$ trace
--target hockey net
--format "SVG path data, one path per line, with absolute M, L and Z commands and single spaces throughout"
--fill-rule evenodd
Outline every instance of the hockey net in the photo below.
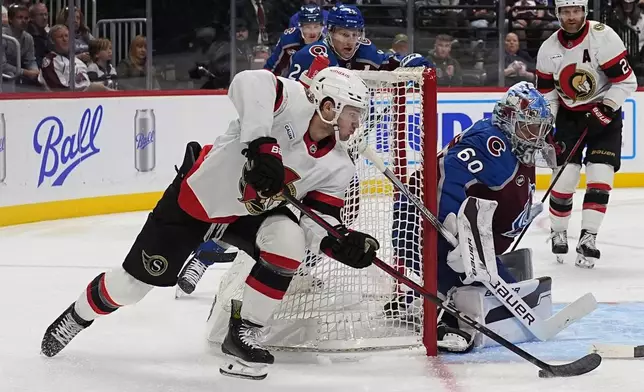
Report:
M 327 257 L 309 254 L 294 277 L 280 306 L 273 314 L 264 344 L 274 349 L 318 351 L 347 351 L 426 346 L 428 355 L 436 354 L 436 311 L 434 306 L 413 295 L 411 291 L 374 266 L 360 270 L 353 269 Z M 421 68 L 403 68 L 393 71 L 358 71 L 368 85 L 372 97 L 368 120 L 360 133 L 404 183 L 412 182 L 414 192 L 432 212 L 436 212 L 436 163 L 437 139 L 436 85 L 434 71 Z M 356 157 L 357 177 L 348 190 L 342 214 L 343 221 L 349 228 L 373 235 L 380 243 L 379 258 L 402 271 L 410 278 L 432 292 L 436 292 L 436 234 L 412 207 L 403 217 L 397 210 L 400 195 L 383 175 L 364 158 L 358 156 L 350 141 L 348 150 Z M 229 314 L 231 298 L 241 299 L 244 281 L 254 262 L 249 256 L 237 257 L 222 279 L 209 322 L 211 342 L 222 342 L 228 317 L 219 317 L 221 312 Z M 421 225 L 395 224 L 394 219 L 419 222 Z

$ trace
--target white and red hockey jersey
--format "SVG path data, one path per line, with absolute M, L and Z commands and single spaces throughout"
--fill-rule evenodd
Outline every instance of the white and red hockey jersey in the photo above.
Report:
M 537 57 L 537 87 L 551 103 L 551 108 L 555 116 L 560 104 L 569 109 L 577 111 L 588 111 L 594 105 L 606 99 L 616 103 L 615 110 L 622 106 L 626 99 L 637 89 L 637 81 L 628 61 L 626 49 L 622 41 L 612 28 L 596 21 L 586 21 L 580 36 L 573 40 L 565 40 L 562 28 L 550 36 L 540 47 Z
M 238 119 L 231 122 L 225 134 L 217 138 L 213 145 L 205 146 L 199 158 L 182 183 L 179 199 L 179 204 L 183 210 L 199 220 L 215 223 L 230 223 L 244 215 L 258 215 L 283 203 L 281 195 L 266 199 L 258 196 L 256 191 L 242 180 L 243 168 L 247 161 L 242 152 L 250 142 L 260 137 L 274 137 L 280 145 L 285 172 L 285 190 L 319 212 L 332 224 L 338 224 L 346 190 L 354 176 L 355 166 L 345 148 L 332 136 L 318 142 L 313 141 L 308 134 L 309 123 L 315 112 L 312 96 L 299 82 L 276 76 L 266 70 L 243 71 L 234 77 L 227 94 L 238 112 Z M 307 239 L 307 247 L 317 252 L 319 248 L 319 242 L 326 234 L 306 216 L 300 220 Z

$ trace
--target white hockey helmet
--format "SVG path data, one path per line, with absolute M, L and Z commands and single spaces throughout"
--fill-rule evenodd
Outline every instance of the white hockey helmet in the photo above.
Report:
M 329 67 L 322 70 L 315 75 L 311 84 L 310 90 L 313 95 L 316 110 L 324 122 L 332 125 L 336 125 L 337 121 L 345 106 L 350 106 L 355 107 L 361 110 L 361 116 L 360 121 L 364 123 L 370 102 L 369 90 L 363 79 L 351 70 L 339 67 Z M 333 99 L 335 115 L 333 119 L 328 121 L 323 118 L 320 112 L 321 103 L 328 98 Z
M 582 7 L 586 18 L 588 14 L 588 0 L 555 0 L 555 13 L 556 17 L 560 20 L 560 16 L 559 14 L 560 8 L 565 7 L 571 7 L 578 6 Z

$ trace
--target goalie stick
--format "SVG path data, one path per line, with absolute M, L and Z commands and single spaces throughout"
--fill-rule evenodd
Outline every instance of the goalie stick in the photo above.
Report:
M 595 343 L 591 348 L 591 353 L 596 353 L 607 358 L 621 358 L 625 359 L 634 358 L 640 358 L 644 357 L 644 345 L 635 346 L 631 345 L 610 344 L 600 343 Z
M 556 335 L 571 324 L 582 318 L 596 309 L 597 305 L 596 299 L 591 293 L 587 293 L 554 315 L 547 319 L 539 319 L 534 326 L 530 325 L 526 320 L 515 313 L 512 308 L 508 307 L 511 312 L 540 340 L 548 340 Z M 377 169 L 381 172 L 391 181 L 395 188 L 408 198 L 421 213 L 454 248 L 459 243 L 456 239 L 430 211 L 409 190 L 385 165 L 382 159 L 376 154 L 372 148 L 365 144 L 360 146 L 361 154 L 371 161 Z M 529 308 L 519 296 L 514 298 L 520 300 L 523 306 Z M 499 278 L 499 283 L 504 284 L 506 290 L 508 290 L 505 282 Z
M 540 378 L 565 377 L 578 376 L 592 371 L 601 364 L 602 357 L 595 353 L 588 354 L 570 363 L 559 365 L 553 365 L 546 363 L 520 348 L 457 309 L 450 304 L 443 301 L 408 278 L 401 272 L 390 266 L 377 257 L 374 257 L 373 264 L 398 281 L 412 289 L 449 314 L 461 320 L 479 332 L 484 334 L 509 350 L 541 369 L 538 374 Z M 288 193 L 283 193 L 283 197 L 303 214 L 307 216 L 331 235 L 337 238 L 344 238 L 339 232 L 310 208 Z

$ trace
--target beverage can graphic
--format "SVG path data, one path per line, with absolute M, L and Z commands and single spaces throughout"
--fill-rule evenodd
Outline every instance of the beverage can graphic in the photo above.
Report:
M 142 109 L 135 112 L 134 124 L 135 166 L 136 170 L 140 172 L 146 172 L 151 171 L 155 168 L 156 160 L 156 138 L 155 115 L 153 109 Z
M 0 113 L 0 183 L 4 182 L 6 178 L 6 170 L 7 172 L 6 163 L 6 128 L 5 117 L 4 113 Z

